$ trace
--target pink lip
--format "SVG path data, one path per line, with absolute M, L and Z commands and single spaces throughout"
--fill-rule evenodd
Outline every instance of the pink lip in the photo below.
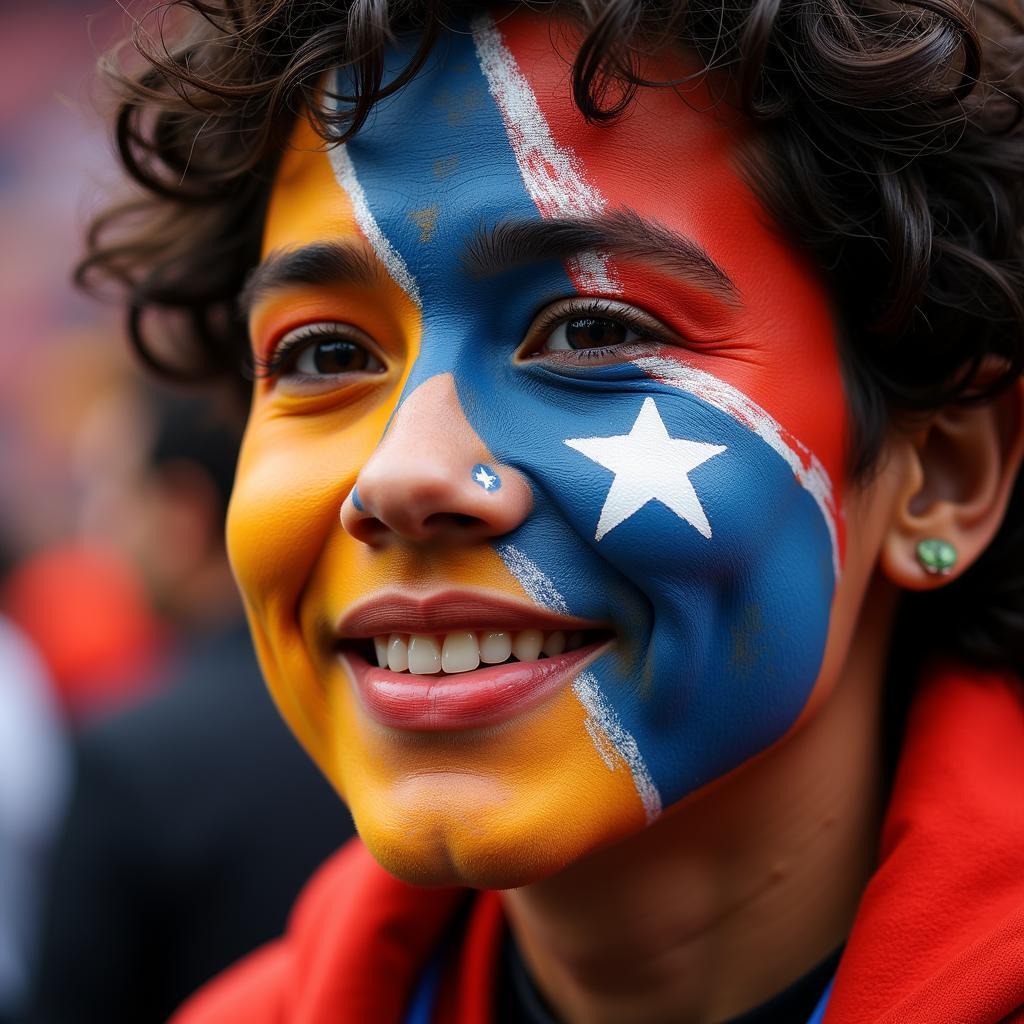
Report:
M 546 631 L 559 630 L 582 630 L 608 628 L 603 624 L 558 615 L 508 599 L 481 592 L 450 590 L 416 597 L 397 592 L 378 593 L 347 610 L 336 625 L 336 635 L 343 639 L 367 639 L 392 633 L 419 634 L 443 633 L 460 629 L 499 629 L 513 632 L 530 628 Z
M 357 691 L 368 714 L 381 725 L 398 729 L 429 732 L 463 730 L 499 724 L 539 704 L 566 686 L 588 659 L 605 646 L 606 640 L 557 656 L 529 662 L 514 662 L 451 675 L 412 675 L 370 665 L 358 652 L 347 649 L 340 655 L 350 669 Z

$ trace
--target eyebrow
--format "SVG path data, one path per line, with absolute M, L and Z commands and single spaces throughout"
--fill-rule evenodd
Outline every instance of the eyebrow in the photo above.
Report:
M 469 238 L 462 256 L 463 267 L 471 277 L 490 277 L 519 266 L 555 259 L 565 260 L 594 250 L 640 261 L 692 282 L 727 300 L 735 301 L 739 294 L 735 284 L 699 243 L 625 207 L 598 218 L 562 218 L 507 220 L 488 228 L 481 227 Z M 236 302 L 240 317 L 247 319 L 253 307 L 269 294 L 291 286 L 377 285 L 390 280 L 387 270 L 363 243 L 328 240 L 285 251 L 274 251 L 250 272 Z
M 641 216 L 631 209 L 623 208 L 597 218 L 559 218 L 504 221 L 491 228 L 480 228 L 468 243 L 462 264 L 472 277 L 488 277 L 525 264 L 555 259 L 567 259 L 592 251 L 643 262 L 689 281 L 723 298 L 735 301 L 739 294 L 737 287 L 726 273 L 697 241 Z
M 322 286 L 345 284 L 374 285 L 388 279 L 387 271 L 363 245 L 332 240 L 310 244 L 294 250 L 271 252 L 267 258 L 250 272 L 240 293 L 237 304 L 238 310 L 243 319 L 248 317 L 254 305 L 271 293 L 293 285 Z

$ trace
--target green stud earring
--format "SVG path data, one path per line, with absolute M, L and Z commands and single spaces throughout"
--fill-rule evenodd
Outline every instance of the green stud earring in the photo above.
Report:
M 931 538 L 920 541 L 916 547 L 916 557 L 918 562 L 928 575 L 945 576 L 950 574 L 957 561 L 957 552 L 953 545 L 942 539 Z

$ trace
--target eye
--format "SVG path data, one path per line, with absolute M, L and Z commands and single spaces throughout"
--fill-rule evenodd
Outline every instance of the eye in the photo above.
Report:
M 610 317 L 583 316 L 564 321 L 556 326 L 538 349 L 537 353 L 611 347 L 635 341 L 644 336 L 622 320 Z
M 574 298 L 554 303 L 536 317 L 528 332 L 527 339 L 519 354 L 520 359 L 538 359 L 548 356 L 564 361 L 601 360 L 613 361 L 629 357 L 629 353 L 651 345 L 678 344 L 663 325 L 648 314 L 625 303 L 600 298 Z
M 376 371 L 383 368 L 379 361 L 362 346 L 356 342 L 345 339 L 329 339 L 308 344 L 294 360 L 294 371 L 303 375 L 314 375 L 337 374 L 359 371 Z
M 296 328 L 280 338 L 271 356 L 259 365 L 261 375 L 285 378 L 314 378 L 384 372 L 385 364 L 375 353 L 369 338 L 350 325 L 328 322 L 320 322 Z

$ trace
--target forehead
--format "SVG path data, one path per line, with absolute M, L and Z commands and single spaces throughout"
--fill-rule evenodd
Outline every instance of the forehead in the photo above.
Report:
M 576 26 L 522 11 L 497 23 L 484 18 L 444 34 L 414 81 L 377 105 L 354 141 L 330 155 L 334 176 L 347 195 L 323 177 L 318 141 L 306 123 L 300 124 L 278 178 L 264 245 L 264 252 L 336 230 L 366 230 L 360 207 L 403 207 L 410 231 L 427 240 L 476 226 L 493 215 L 586 216 L 623 205 L 670 222 L 706 244 L 721 233 L 723 208 L 739 204 L 754 213 L 757 205 L 733 169 L 732 158 L 745 125 L 714 102 L 702 78 L 678 89 L 642 89 L 626 115 L 611 124 L 589 124 L 571 99 L 571 61 L 579 40 Z M 657 79 L 682 79 L 692 70 L 674 54 L 650 58 L 642 73 Z M 387 53 L 385 82 L 399 73 L 412 54 L 413 39 Z M 291 205 L 288 217 L 275 216 L 277 205 L 303 191 L 303 212 Z M 328 84 L 345 92 L 347 79 L 342 72 Z
M 697 322 L 698 296 L 645 266 L 592 253 L 540 278 L 522 279 L 522 302 L 535 310 L 558 290 L 613 296 L 644 307 L 685 337 L 703 331 L 728 338 L 735 357 L 723 370 L 730 384 L 759 397 L 771 392 L 771 412 L 787 431 L 811 444 L 834 478 L 842 475 L 845 431 L 808 399 L 807 384 L 837 400 L 832 409 L 844 408 L 830 309 L 818 275 L 776 230 L 737 168 L 737 155 L 753 135 L 749 124 L 716 103 L 700 78 L 680 88 L 641 88 L 624 117 L 610 124 L 588 123 L 572 101 L 571 64 L 578 38 L 573 25 L 526 11 L 495 22 L 485 17 L 443 35 L 424 68 L 411 83 L 376 105 L 365 125 L 349 144 L 324 152 L 308 124 L 299 125 L 272 192 L 264 239 L 265 254 L 331 238 L 355 238 L 372 250 L 392 283 L 395 300 L 413 307 L 427 335 L 431 320 L 451 326 L 472 309 L 509 301 L 510 281 L 485 285 L 467 278 L 461 260 L 468 240 L 482 228 L 507 219 L 591 217 L 626 208 L 701 245 L 732 280 L 742 300 L 727 324 Z M 650 58 L 640 73 L 652 80 L 681 80 L 691 71 L 681 54 L 662 53 Z M 687 354 L 699 367 L 722 376 L 720 352 L 709 356 L 698 347 Z M 388 75 L 394 76 L 411 54 L 412 42 L 388 53 Z

